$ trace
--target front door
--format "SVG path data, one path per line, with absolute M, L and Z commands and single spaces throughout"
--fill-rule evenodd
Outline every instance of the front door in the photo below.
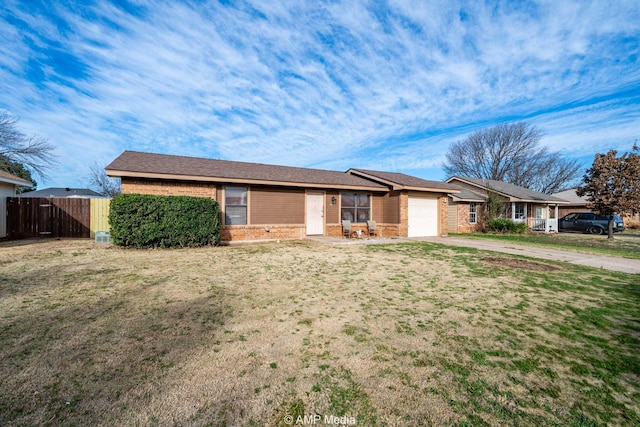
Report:
M 324 193 L 308 193 L 306 196 L 306 235 L 324 235 Z

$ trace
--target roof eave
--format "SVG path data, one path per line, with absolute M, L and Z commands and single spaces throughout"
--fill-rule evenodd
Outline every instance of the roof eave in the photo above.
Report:
M 309 183 L 253 179 L 203 176 L 153 173 L 125 171 L 110 169 L 106 169 L 106 174 L 111 177 L 147 178 L 150 179 L 167 179 L 187 181 L 212 182 L 221 183 L 232 183 L 250 185 L 268 185 L 292 187 L 307 188 L 327 188 L 353 190 L 374 191 L 378 191 L 383 192 L 388 190 L 382 186 L 378 187 L 362 185 L 335 184 L 325 183 Z
M 2 182 L 16 186 L 21 187 L 32 187 L 33 183 L 26 181 L 20 180 L 16 180 L 9 178 L 2 177 L 1 179 L 0 177 L 0 182 Z
M 460 193 L 460 190 L 454 189 L 430 188 L 432 187 L 422 187 L 404 186 L 403 189 L 411 191 L 431 192 L 446 193 L 456 193 L 454 194 Z
M 486 199 L 478 198 L 465 198 L 449 194 L 452 198 L 454 201 L 471 202 L 483 203 L 486 202 Z
M 429 192 L 450 193 L 452 192 L 459 193 L 460 191 L 456 189 L 447 189 L 426 187 L 410 186 L 406 186 L 380 177 L 376 175 L 369 174 L 356 169 L 349 169 L 347 173 L 365 178 L 389 186 L 392 190 L 397 191 L 405 190 L 414 191 Z

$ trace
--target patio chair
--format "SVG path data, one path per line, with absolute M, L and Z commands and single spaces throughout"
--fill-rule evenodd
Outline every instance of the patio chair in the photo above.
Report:
M 378 237 L 378 234 L 376 221 L 372 220 L 368 220 L 367 223 L 369 237 L 373 236 Z
M 347 220 L 342 220 L 342 231 L 343 237 L 351 238 L 353 231 L 352 233 L 351 221 Z

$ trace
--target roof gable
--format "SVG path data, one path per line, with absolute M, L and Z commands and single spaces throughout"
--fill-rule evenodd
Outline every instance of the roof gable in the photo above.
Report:
M 376 191 L 385 191 L 386 187 L 363 178 L 342 172 L 325 170 L 263 164 L 160 154 L 126 151 L 105 168 L 109 176 L 170 179 L 253 184 L 262 184 L 304 187 L 318 187 Z
M 390 187 L 395 190 L 409 190 L 454 193 L 460 192 L 460 187 L 437 181 L 426 180 L 401 173 L 389 172 L 352 168 L 347 171 L 347 173 L 374 180 Z
M 566 200 L 550 195 L 542 193 L 502 181 L 455 176 L 450 178 L 445 182 L 449 183 L 462 182 L 476 187 L 480 189 L 493 191 L 509 198 L 513 201 L 532 202 L 537 202 L 544 203 L 548 202 L 555 203 L 567 203 Z

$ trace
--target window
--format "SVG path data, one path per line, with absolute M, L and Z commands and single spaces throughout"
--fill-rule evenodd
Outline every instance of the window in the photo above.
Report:
M 225 225 L 247 225 L 247 188 L 241 187 L 225 187 Z
M 370 194 L 346 193 L 341 193 L 341 219 L 359 223 L 365 222 L 370 220 Z
M 541 207 L 536 207 L 535 212 L 535 218 L 538 219 L 542 219 L 543 217 L 543 208 Z
M 516 203 L 515 206 L 515 214 L 514 218 L 517 219 L 525 219 L 525 204 L 523 203 Z
M 473 224 L 477 223 L 477 203 L 475 202 L 471 202 L 469 208 L 469 222 Z

